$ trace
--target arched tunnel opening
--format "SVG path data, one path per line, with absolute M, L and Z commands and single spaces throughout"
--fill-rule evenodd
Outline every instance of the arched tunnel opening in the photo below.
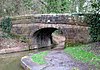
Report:
M 56 44 L 56 43 L 53 38 L 53 35 L 56 33 L 60 32 L 59 29 L 50 27 L 51 28 L 43 28 L 35 32 L 33 35 L 35 42 L 35 43 L 37 46 L 37 48 L 48 47 L 54 44 Z

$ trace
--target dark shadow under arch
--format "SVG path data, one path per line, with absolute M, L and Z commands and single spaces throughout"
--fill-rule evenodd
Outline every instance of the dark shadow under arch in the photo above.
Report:
M 35 44 L 37 44 L 38 48 L 49 46 L 53 44 L 52 35 L 52 34 L 55 30 L 59 30 L 56 28 L 51 27 L 49 28 L 44 28 L 40 29 L 33 34 L 33 37 L 35 41 Z

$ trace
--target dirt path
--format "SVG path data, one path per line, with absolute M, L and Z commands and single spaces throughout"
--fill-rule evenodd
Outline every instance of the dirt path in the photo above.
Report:
M 46 66 L 45 70 L 71 70 L 75 69 L 80 70 L 95 70 L 95 67 L 89 65 L 81 62 L 80 61 L 76 61 L 73 59 L 67 54 L 66 54 L 62 51 L 52 51 L 45 57 L 47 64 L 47 68 Z M 53 66 L 54 69 L 52 69 Z

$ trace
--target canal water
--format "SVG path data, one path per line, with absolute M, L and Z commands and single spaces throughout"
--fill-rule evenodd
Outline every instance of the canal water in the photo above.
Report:
M 29 53 L 35 53 L 40 51 L 33 50 L 31 51 L 20 52 L 14 53 L 4 54 L 0 54 L 0 70 L 23 70 L 23 68 L 21 66 L 21 59 L 24 55 L 25 56 L 29 55 Z
M 48 51 L 52 49 L 49 48 L 40 48 L 42 49 L 33 50 L 20 52 L 12 53 L 4 54 L 0 54 L 0 70 L 24 70 L 21 65 L 21 58 L 24 56 L 30 55 L 43 51 L 47 51 L 48 49 Z

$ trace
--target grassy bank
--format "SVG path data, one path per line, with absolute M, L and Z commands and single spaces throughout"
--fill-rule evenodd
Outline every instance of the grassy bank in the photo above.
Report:
M 64 49 L 64 52 L 69 54 L 74 58 L 77 60 L 79 60 L 85 63 L 88 63 L 96 65 L 98 68 L 100 64 L 100 56 L 96 56 L 93 52 L 88 52 L 83 49 L 84 48 L 88 48 L 88 46 L 87 45 L 77 44 L 70 44 L 65 46 L 67 47 Z

